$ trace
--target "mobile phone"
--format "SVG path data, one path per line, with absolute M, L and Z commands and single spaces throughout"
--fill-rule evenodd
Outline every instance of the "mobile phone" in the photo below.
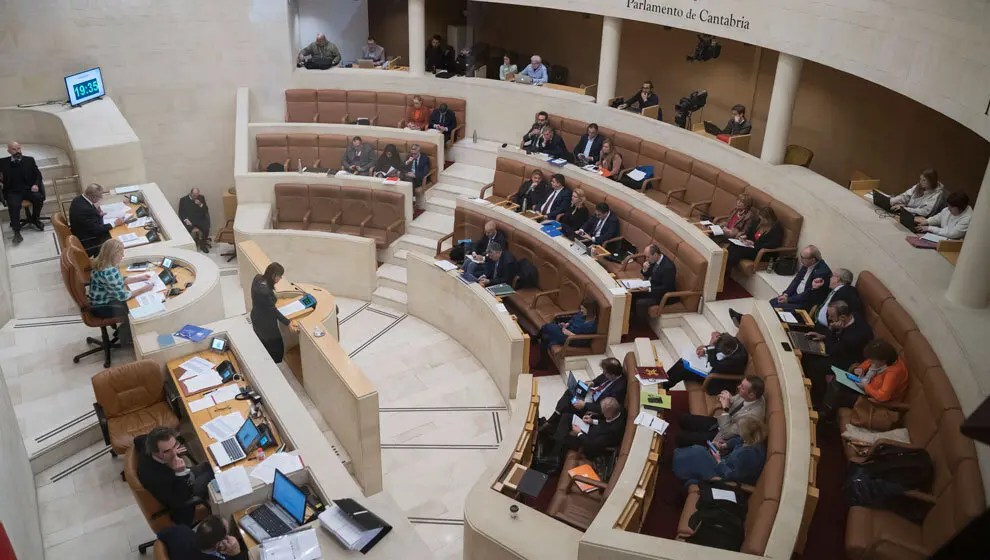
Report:
M 718 448 L 714 445 L 712 441 L 707 441 L 709 442 L 706 442 L 708 447 L 712 453 L 716 454 L 720 454 Z
M 788 342 L 783 342 L 782 340 L 781 344 L 782 348 L 787 352 L 791 352 L 792 351 L 792 347 L 791 346 Z

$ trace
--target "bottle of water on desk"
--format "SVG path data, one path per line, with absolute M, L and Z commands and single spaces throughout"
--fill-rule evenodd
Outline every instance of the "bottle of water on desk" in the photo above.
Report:
M 302 174 L 304 170 L 303 167 L 301 158 L 297 158 L 297 169 L 298 173 Z

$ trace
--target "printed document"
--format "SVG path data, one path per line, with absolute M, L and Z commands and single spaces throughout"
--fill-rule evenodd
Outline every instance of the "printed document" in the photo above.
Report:
M 634 169 L 626 174 L 627 177 L 634 181 L 639 181 L 643 180 L 646 176 L 645 171 L 638 169 Z
M 708 361 L 707 355 L 701 357 L 697 356 L 696 348 L 690 346 L 686 346 L 681 349 L 679 353 L 684 363 L 690 370 L 704 374 L 707 374 L 711 372 L 712 368 Z
M 204 431 L 210 437 L 217 441 L 221 441 L 234 436 L 244 423 L 245 419 L 241 412 L 234 412 L 229 414 L 217 417 L 201 426 Z
M 251 483 L 243 466 L 238 466 L 216 473 L 216 478 L 221 495 L 224 501 L 228 502 L 241 496 L 249 494 L 252 490 Z
M 301 299 L 290 303 L 278 308 L 278 310 L 283 316 L 287 317 L 294 314 L 302 311 L 306 309 L 305 305 L 301 301 Z
M 778 309 L 777 313 L 781 320 L 787 323 L 793 324 L 797 324 L 799 322 L 792 312 L 786 311 L 779 311 Z

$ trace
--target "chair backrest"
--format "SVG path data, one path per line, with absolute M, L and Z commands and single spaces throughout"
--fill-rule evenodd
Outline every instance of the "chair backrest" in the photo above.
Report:
M 70 256 L 81 274 L 81 279 L 84 283 L 89 281 L 91 272 L 93 267 L 93 263 L 79 239 L 73 235 L 69 235 L 66 244 L 62 250 Z
M 364 219 L 372 215 L 372 190 L 359 187 L 343 186 L 341 189 L 341 207 L 342 213 L 341 224 L 348 226 L 359 226 Z
M 377 116 L 377 99 L 376 92 L 370 91 L 353 90 L 346 93 L 346 104 L 347 118 L 348 122 L 353 122 L 360 118 L 375 119 Z
M 317 117 L 317 97 L 315 89 L 291 89 L 285 91 L 286 107 L 286 122 L 315 122 Z
M 340 211 L 341 206 L 340 197 L 340 187 L 335 185 L 309 185 L 309 201 L 311 213 L 311 223 L 317 223 L 330 224 Z
M 164 384 L 161 368 L 152 360 L 142 360 L 107 369 L 99 373 L 91 379 L 92 387 L 97 401 L 102 407 L 107 418 L 113 418 L 126 415 L 164 401 Z
M 340 167 L 342 162 L 343 156 L 347 148 L 347 137 L 344 135 L 333 135 L 321 134 L 318 138 L 318 156 L 321 162 L 321 166 L 332 169 L 336 169 Z
M 63 251 L 65 248 L 67 243 L 67 239 L 71 233 L 65 216 L 60 210 L 51 215 L 51 221 L 55 230 L 59 244 L 59 246 Z
M 288 135 L 288 139 L 289 171 L 299 171 L 299 165 L 300 159 L 303 167 L 312 167 L 319 157 L 318 152 L 318 135 L 307 133 L 294 133 Z
M 258 163 L 258 171 L 265 170 L 270 164 L 275 163 L 284 165 L 289 159 L 289 154 L 287 140 L 287 135 L 283 133 L 261 133 L 256 135 L 256 140 Z
M 406 112 L 406 94 L 402 93 L 384 92 L 378 92 L 377 99 L 378 126 L 398 127 L 400 122 L 405 118 Z
M 808 148 L 798 145 L 788 145 L 785 152 L 784 164 L 797 165 L 808 168 L 814 156 L 814 152 Z
M 276 184 L 275 189 L 276 209 L 278 222 L 303 222 L 305 216 L 309 209 L 308 186 L 303 184 Z
M 325 123 L 342 123 L 347 114 L 346 101 L 346 91 L 342 90 L 319 89 L 317 93 L 318 122 Z
M 140 481 L 137 473 L 138 455 L 142 451 L 133 446 L 124 453 L 124 477 L 134 498 L 152 531 L 156 534 L 173 525 L 170 516 L 164 515 L 153 519 L 154 515 L 166 509 L 151 493 L 144 488 Z
M 60 260 L 60 268 L 64 284 L 67 290 L 81 312 L 89 307 L 89 302 L 84 283 L 82 279 L 82 273 L 69 251 L 62 252 Z

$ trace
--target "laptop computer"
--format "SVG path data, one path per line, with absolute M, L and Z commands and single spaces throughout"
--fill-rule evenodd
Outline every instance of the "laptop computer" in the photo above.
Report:
M 276 469 L 273 483 L 271 500 L 267 502 L 240 519 L 239 525 L 258 542 L 262 542 L 268 539 L 284 535 L 301 526 L 305 522 L 306 499 L 305 493 L 288 479 L 282 472 Z
M 374 61 L 370 59 L 359 59 L 357 62 L 357 67 L 365 69 L 374 69 L 375 67 Z
M 707 133 L 712 135 L 717 136 L 723 133 L 721 128 L 715 124 L 709 121 L 704 121 L 704 128 Z
M 521 75 L 516 75 L 515 80 L 516 83 L 525 84 L 532 84 L 533 82 L 532 77 L 527 75 L 523 75 L 519 74 Z
M 826 356 L 823 343 L 821 342 L 812 340 L 807 337 L 807 333 L 789 331 L 789 337 L 794 348 L 806 354 Z
M 216 462 L 218 467 L 223 467 L 246 458 L 248 450 L 252 448 L 259 440 L 261 435 L 257 427 L 251 418 L 248 418 L 237 432 L 234 437 L 223 440 L 210 445 L 208 449 L 213 456 Z
M 891 210 L 890 196 L 878 190 L 874 189 L 872 192 L 872 198 L 874 205 L 878 207 L 887 211 Z
M 899 211 L 899 220 L 902 225 L 911 231 L 914 232 L 917 225 L 914 220 L 915 220 L 915 215 L 903 208 Z

